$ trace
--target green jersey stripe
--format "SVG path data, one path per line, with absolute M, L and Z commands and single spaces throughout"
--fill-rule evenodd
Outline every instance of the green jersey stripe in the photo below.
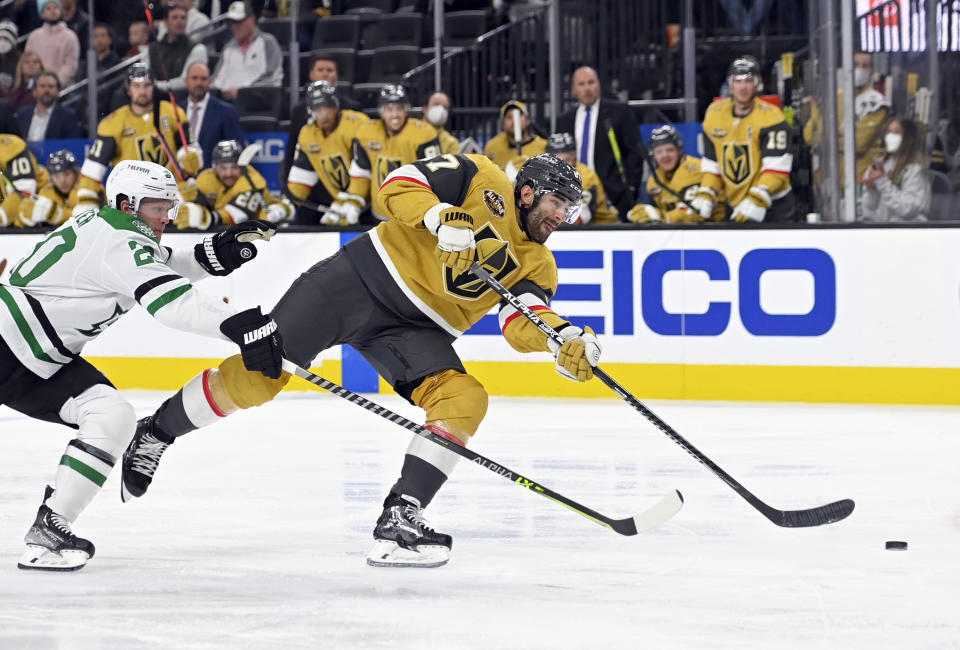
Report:
M 16 302 L 12 294 L 2 285 L 0 285 L 0 299 L 4 302 L 11 314 L 15 322 L 22 337 L 26 341 L 35 357 L 40 360 L 50 363 L 58 363 L 44 352 L 43 348 L 28 323 Z
M 68 467 L 74 470 L 94 483 L 98 486 L 102 487 L 107 477 L 83 462 L 65 454 L 61 459 L 60 464 Z
M 170 291 L 162 295 L 147 306 L 147 310 L 153 317 L 160 308 L 176 299 L 188 291 L 192 288 L 192 284 L 186 284 Z

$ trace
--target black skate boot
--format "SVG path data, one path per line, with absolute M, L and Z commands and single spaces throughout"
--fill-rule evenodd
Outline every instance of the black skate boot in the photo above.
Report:
M 175 439 L 164 432 L 155 424 L 155 416 L 151 415 L 138 421 L 135 434 L 124 453 L 122 463 L 121 498 L 125 502 L 144 495 L 151 483 L 161 457 L 164 452 Z
M 35 521 L 24 538 L 27 547 L 18 564 L 19 569 L 58 571 L 71 571 L 81 569 L 94 555 L 96 549 L 90 541 L 78 537 L 72 533 L 69 523 L 62 517 L 50 509 L 45 503 L 53 493 L 53 488 L 47 486 Z
M 417 499 L 406 495 L 398 495 L 391 493 L 384 503 L 384 508 L 374 530 L 375 543 L 367 558 L 367 563 L 372 566 L 393 567 L 417 567 L 430 568 L 442 566 L 447 563 L 452 545 L 452 539 L 450 535 L 438 533 L 424 520 L 420 503 Z

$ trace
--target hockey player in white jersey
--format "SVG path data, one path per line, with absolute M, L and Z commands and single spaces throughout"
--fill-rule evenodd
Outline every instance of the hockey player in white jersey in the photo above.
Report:
M 27 257 L 12 268 L 8 283 L 0 285 L 0 403 L 37 419 L 61 423 L 78 430 L 60 459 L 54 487 L 47 487 L 35 521 L 24 538 L 27 546 L 18 566 L 23 569 L 76 570 L 94 555 L 94 544 L 73 534 L 71 524 L 91 501 L 134 434 L 137 419 L 133 408 L 95 367 L 79 356 L 81 348 L 138 303 L 160 322 L 185 331 L 237 342 L 247 369 L 275 378 L 281 374 L 282 345 L 274 322 L 257 307 L 239 312 L 219 299 L 195 290 L 192 283 L 209 275 L 226 275 L 257 255 L 252 241 L 270 239 L 276 226 L 264 221 L 248 221 L 206 238 L 192 249 L 177 251 L 159 245 L 163 229 L 177 212 L 177 186 L 171 172 L 156 163 L 124 160 L 116 165 L 106 182 L 107 207 L 79 214 L 46 236 Z

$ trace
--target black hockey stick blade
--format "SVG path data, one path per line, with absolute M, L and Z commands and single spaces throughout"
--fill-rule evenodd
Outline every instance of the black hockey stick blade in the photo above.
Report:
M 599 367 L 594 367 L 594 375 L 662 432 L 723 481 L 752 506 L 776 525 L 786 527 L 806 527 L 823 525 L 842 520 L 851 514 L 854 508 L 854 501 L 847 499 L 806 510 L 792 511 L 782 511 L 771 507 L 753 494 L 677 432 Z M 471 264 L 470 271 L 496 292 L 507 302 L 556 343 L 562 345 L 565 341 L 551 326 L 501 284 L 492 274 L 482 267 L 481 262 L 476 261 Z
M 656 528 L 677 514 L 683 505 L 683 498 L 679 491 L 673 489 L 652 507 L 633 517 L 622 519 L 613 519 L 578 503 L 464 446 L 457 444 L 339 385 L 316 375 L 284 358 L 283 370 L 302 378 L 346 400 L 351 402 L 441 446 L 460 456 L 497 474 L 518 485 L 541 495 L 573 511 L 582 516 L 623 535 L 630 536 Z

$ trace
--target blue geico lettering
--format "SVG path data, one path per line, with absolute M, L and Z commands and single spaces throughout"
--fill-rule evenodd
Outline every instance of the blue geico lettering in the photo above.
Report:
M 821 249 L 756 249 L 745 254 L 739 266 L 739 313 L 744 329 L 757 336 L 820 336 L 832 328 L 836 314 L 836 270 L 832 258 Z M 727 302 L 712 302 L 704 314 L 669 313 L 663 307 L 663 277 L 669 271 L 701 271 L 706 273 L 711 281 L 730 281 L 730 271 L 727 261 L 718 250 L 663 250 L 651 254 L 644 262 L 641 274 L 641 298 L 643 319 L 651 330 L 661 335 L 714 336 L 724 333 L 730 321 L 731 304 Z M 811 273 L 814 281 L 814 306 L 807 314 L 770 314 L 764 311 L 760 302 L 760 281 L 763 273 L 772 270 L 802 270 Z

